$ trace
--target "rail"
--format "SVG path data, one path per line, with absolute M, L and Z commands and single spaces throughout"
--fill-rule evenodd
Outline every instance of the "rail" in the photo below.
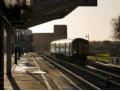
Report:
M 60 65 L 47 57 L 43 55 L 40 57 L 44 57 L 42 58 L 46 59 L 54 64 L 60 68 L 67 72 L 81 81 L 93 89 L 97 90 L 101 90 L 101 89 L 91 83 L 79 76 L 72 72 L 66 68 Z

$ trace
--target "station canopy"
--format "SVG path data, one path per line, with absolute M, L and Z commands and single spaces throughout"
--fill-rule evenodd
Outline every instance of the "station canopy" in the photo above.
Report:
M 6 21 L 7 20 L 10 24 L 10 25 L 16 28 L 26 28 L 34 26 L 45 22 L 53 20 L 62 18 L 64 17 L 76 8 L 76 7 L 81 6 L 97 6 L 97 0 L 0 0 L 0 12 L 1 16 L 4 16 Z

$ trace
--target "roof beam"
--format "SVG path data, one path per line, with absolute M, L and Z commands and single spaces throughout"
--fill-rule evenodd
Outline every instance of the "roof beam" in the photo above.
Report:
M 63 18 L 65 16 L 77 7 L 80 6 L 97 6 L 97 0 L 30 0 L 30 2 L 31 2 L 29 7 L 24 4 L 23 6 L 19 5 L 19 3 L 15 5 L 9 5 L 5 7 L 6 4 L 2 4 L 2 8 L 1 6 L 0 9 L 1 9 L 3 13 L 4 14 L 2 15 L 6 17 L 6 21 L 7 19 L 11 24 L 12 26 L 16 26 L 17 29 L 18 26 L 22 26 L 28 28 L 26 27 L 31 27 L 37 25 L 51 20 Z M 7 0 L 0 0 L 0 4 L 1 2 L 2 1 L 2 3 Z M 51 18 L 48 19 L 48 17 L 51 17 L 53 18 Z M 8 0 L 9 1 L 9 2 L 12 0 Z M 16 0 L 18 1 L 20 0 Z M 10 4 L 12 4 L 11 2 Z M 5 8 L 5 12 L 4 10 Z M 52 16 L 53 15 L 54 15 L 53 17 Z

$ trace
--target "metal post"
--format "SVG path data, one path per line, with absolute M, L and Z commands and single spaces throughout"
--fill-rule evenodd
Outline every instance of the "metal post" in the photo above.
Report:
M 2 23 L 0 19 L 0 90 L 4 90 L 4 48 L 3 43 L 4 35 L 4 31 L 2 27 Z
M 15 64 L 17 64 L 17 32 L 15 30 Z
M 10 74 L 11 76 L 11 38 L 12 30 L 11 32 L 9 28 L 7 31 L 7 74 Z
M 18 61 L 20 59 L 19 52 L 20 48 L 19 50 L 20 47 L 19 40 L 20 35 L 19 37 L 19 30 L 18 32 L 17 43 L 18 47 L 17 51 L 18 55 Z
M 89 41 L 89 34 L 88 34 L 85 36 L 88 41 Z
M 88 42 L 89 40 L 89 33 L 88 35 Z

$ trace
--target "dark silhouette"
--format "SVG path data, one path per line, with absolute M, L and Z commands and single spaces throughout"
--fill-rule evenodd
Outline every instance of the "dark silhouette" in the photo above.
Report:
M 14 90 L 20 90 L 20 89 L 12 75 L 7 75 L 11 85 L 12 86 Z

